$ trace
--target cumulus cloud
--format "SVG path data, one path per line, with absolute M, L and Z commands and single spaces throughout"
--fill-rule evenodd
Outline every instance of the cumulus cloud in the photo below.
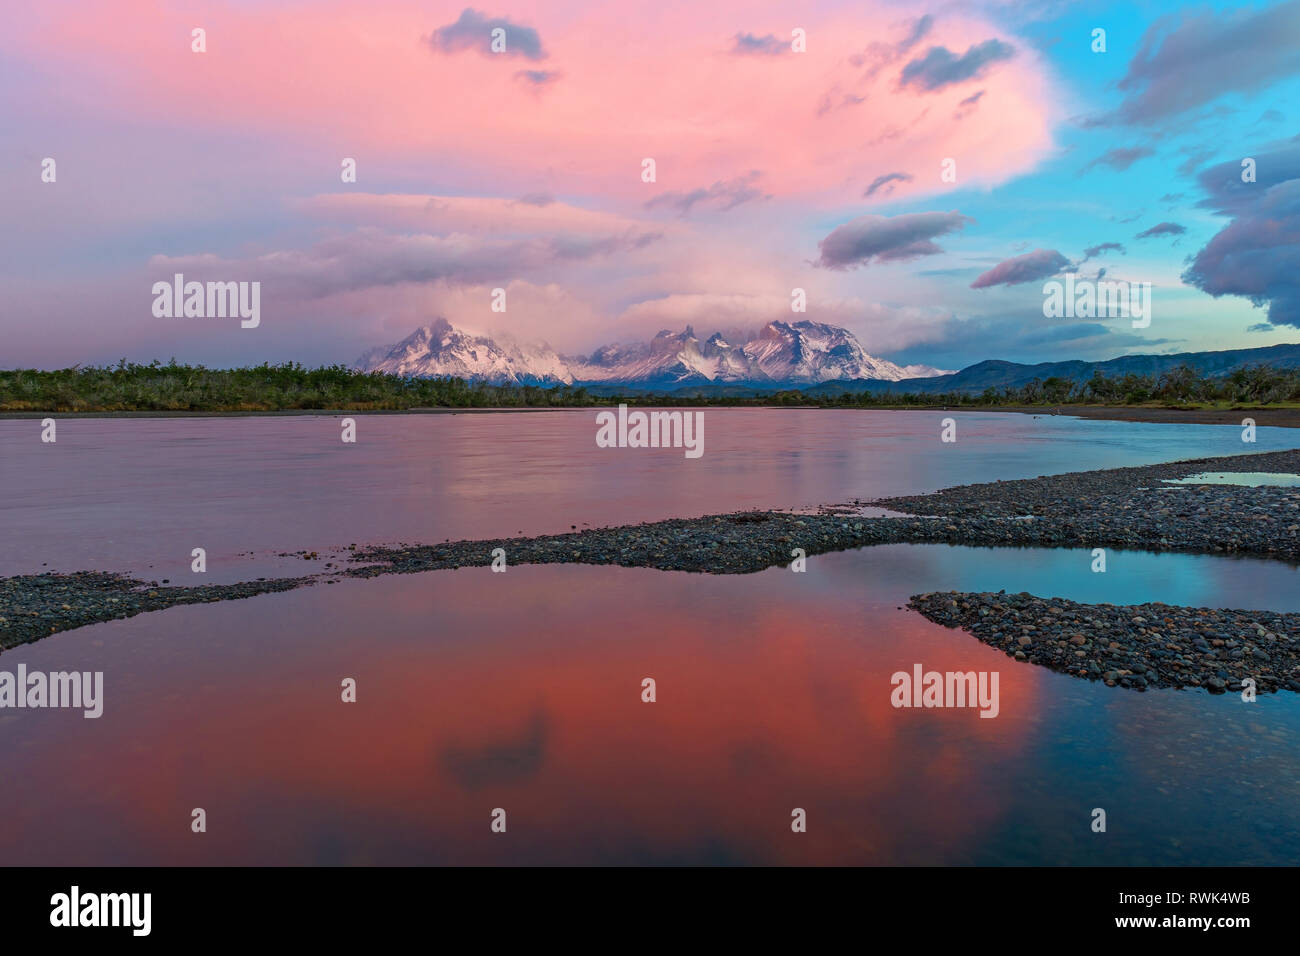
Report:
M 515 24 L 503 17 L 490 17 L 471 8 L 465 8 L 455 23 L 438 28 L 429 39 L 430 46 L 441 53 L 451 53 L 474 50 L 489 56 L 522 57 L 533 60 L 544 60 L 547 55 L 543 48 L 540 36 L 535 29 Z M 499 54 L 492 51 L 492 32 L 497 29 L 505 30 L 505 50 Z
M 982 76 L 992 64 L 1012 58 L 1016 48 L 997 39 L 991 39 L 967 49 L 960 57 L 944 47 L 931 47 L 924 56 L 912 60 L 905 65 L 900 75 L 899 82 L 900 87 L 915 86 L 927 92 L 932 92 Z
M 1197 178 L 1206 196 L 1197 204 L 1232 220 L 1199 251 L 1181 278 L 1213 296 L 1232 295 L 1247 298 L 1258 307 L 1268 306 L 1268 323 L 1300 327 L 1300 136 L 1273 148 L 1254 152 L 1256 182 L 1243 182 L 1241 161 L 1235 159 L 1207 168 Z
M 761 175 L 760 171 L 755 170 L 729 180 L 715 181 L 712 185 L 688 191 L 671 191 L 660 194 L 645 203 L 646 208 L 668 207 L 676 210 L 682 216 L 687 215 L 694 206 L 702 204 L 720 211 L 727 211 L 754 199 L 771 198 L 753 184 Z
M 1069 260 L 1056 250 L 1038 249 L 1031 252 L 1005 260 L 979 276 L 971 284 L 971 288 L 979 289 L 1000 285 L 1014 285 L 1034 281 L 1056 274 L 1070 265 Z
M 1186 228 L 1180 224 L 1165 221 L 1167 222 L 1161 222 L 1138 234 L 1136 238 L 1141 239 L 1158 237 L 1164 235 L 1180 235 L 1186 232 Z
M 1192 15 L 1164 16 L 1150 26 L 1118 86 L 1127 96 L 1111 120 L 1132 124 L 1148 124 L 1183 113 L 1230 93 L 1250 93 L 1300 71 L 1300 0 L 1286 0 L 1269 8 L 1231 11 L 1208 11 Z
M 1245 182 L 1242 177 L 1243 169 L 1242 160 L 1235 159 L 1214 165 L 1202 171 L 1197 178 L 1207 197 L 1196 205 L 1223 214 L 1234 214 L 1252 209 L 1258 202 L 1262 193 L 1272 186 L 1300 178 L 1300 135 L 1267 152 L 1252 152 L 1251 157 L 1255 162 L 1255 182 Z
M 1237 205 L 1234 219 L 1199 251 L 1183 275 L 1182 279 L 1215 297 L 1229 295 L 1245 297 L 1258 307 L 1268 306 L 1268 319 L 1271 324 L 1300 327 L 1300 179 L 1292 179 L 1263 189 L 1254 203 Z
M 911 182 L 915 178 L 909 174 L 901 172 L 892 172 L 876 177 L 863 194 L 864 198 L 870 197 L 883 188 L 886 196 L 893 191 L 893 184 L 897 182 Z
M 836 228 L 819 243 L 820 256 L 815 265 L 828 269 L 841 270 L 868 264 L 873 261 L 903 261 L 944 251 L 932 240 L 961 228 L 974 220 L 955 211 L 948 212 L 909 213 L 891 217 L 864 215 Z

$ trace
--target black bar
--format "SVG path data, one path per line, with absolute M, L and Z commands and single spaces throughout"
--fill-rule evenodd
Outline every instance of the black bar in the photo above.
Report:
M 463 869 L 186 868 L 90 869 L 0 869 L 6 941 L 158 941 L 162 943 L 284 941 L 336 945 L 349 939 L 370 944 L 416 938 L 452 943 L 446 932 L 470 933 L 457 947 L 515 936 L 537 943 L 563 939 L 660 941 L 665 946 L 711 937 L 771 943 L 783 937 L 807 943 L 840 930 L 864 944 L 904 936 L 927 948 L 934 943 L 984 944 L 1001 939 L 1060 943 L 1097 939 L 1184 943 L 1196 937 L 1224 945 L 1294 937 L 1294 871 L 1280 868 L 1001 869 L 905 868 L 736 871 L 591 870 Z M 131 926 L 51 926 L 55 894 L 69 895 L 75 885 L 81 894 L 150 894 L 148 936 L 135 936 Z M 1153 920 L 1153 925 L 1118 925 L 1125 920 Z M 1216 925 L 1226 919 L 1248 921 L 1240 925 Z M 1184 922 L 1214 920 L 1208 928 Z

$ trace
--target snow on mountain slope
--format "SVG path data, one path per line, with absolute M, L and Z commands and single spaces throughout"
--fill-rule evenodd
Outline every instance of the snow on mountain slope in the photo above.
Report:
M 391 347 L 372 350 L 359 358 L 354 367 L 366 371 L 380 371 L 402 375 L 430 377 L 455 377 L 498 384 L 532 384 L 541 385 L 572 384 L 573 380 L 564 361 L 548 346 L 521 346 L 514 343 L 499 344 L 488 336 L 476 336 L 453 328 L 445 319 L 439 318 L 430 326 L 420 328 L 401 342 Z
M 943 373 L 923 366 L 902 367 L 866 353 L 851 332 L 838 327 L 809 321 L 769 323 L 748 341 L 735 345 L 716 333 L 701 343 L 690 325 L 680 332 L 662 331 L 647 343 L 606 345 L 587 356 L 564 357 L 545 345 L 526 346 L 460 331 L 441 318 L 392 347 L 372 350 L 357 360 L 356 368 L 416 376 L 452 376 L 496 384 L 553 384 L 596 383 L 653 386 L 718 383 L 775 384 L 810 384 L 841 379 L 873 379 L 890 381 Z
M 804 320 L 796 323 L 773 322 L 764 327 L 757 338 L 744 346 L 744 351 L 751 359 L 755 368 L 763 373 L 763 378 L 775 381 L 821 382 L 842 379 L 875 379 L 896 381 L 906 376 L 902 368 L 891 362 L 873 357 L 865 352 L 851 333 L 842 328 Z
M 904 373 L 906 378 L 920 378 L 935 377 L 944 375 L 955 374 L 956 370 L 949 370 L 939 369 L 932 366 L 921 364 L 914 364 L 901 367 Z

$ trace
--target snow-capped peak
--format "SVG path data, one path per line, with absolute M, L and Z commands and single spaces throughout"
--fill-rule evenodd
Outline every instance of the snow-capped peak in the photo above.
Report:
M 451 376 L 497 384 L 559 384 L 604 383 L 659 387 L 686 384 L 729 383 L 793 386 L 845 379 L 896 380 L 944 373 L 924 366 L 903 367 L 865 353 L 852 333 L 840 327 L 805 320 L 770 322 L 747 341 L 735 346 L 717 332 L 701 343 L 690 324 L 680 331 L 662 330 L 647 343 L 603 345 L 588 356 L 564 357 L 545 344 L 526 346 L 460 331 L 441 317 L 392 347 L 375 349 L 358 359 L 357 368 L 417 376 Z
M 524 346 L 508 341 L 499 343 L 491 338 L 457 330 L 444 318 L 438 318 L 429 326 L 420 328 L 394 346 L 373 350 L 357 360 L 356 367 L 366 371 L 380 371 L 409 376 L 440 377 L 457 377 L 496 384 L 528 384 L 543 385 L 572 384 L 573 380 L 564 361 L 547 345 Z

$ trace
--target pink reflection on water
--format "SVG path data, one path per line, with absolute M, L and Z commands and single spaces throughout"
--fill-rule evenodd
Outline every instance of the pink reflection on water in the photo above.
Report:
M 880 593 L 808 584 L 786 570 L 726 578 L 623 569 L 569 566 L 466 570 L 318 586 L 284 595 L 162 612 L 64 634 L 4 656 L 4 666 L 104 669 L 106 715 L 96 722 L 58 711 L 3 718 L 0 757 L 10 782 L 0 797 L 0 856 L 31 863 L 453 863 L 632 862 L 861 863 L 960 859 L 999 817 L 1012 781 L 998 769 L 1023 758 L 1045 671 L 1015 665 L 974 641 L 895 608 Z M 974 710 L 895 710 L 889 704 L 890 674 L 918 662 L 936 670 L 1001 670 L 1002 717 L 982 720 Z M 508 834 L 489 833 L 489 812 L 499 806 L 508 812 Z M 658 702 L 640 702 L 640 681 L 649 675 L 658 681 Z M 339 681 L 357 679 L 358 703 L 340 703 Z M 209 833 L 189 832 L 193 807 L 207 810 Z M 795 806 L 808 812 L 807 834 L 789 831 Z

